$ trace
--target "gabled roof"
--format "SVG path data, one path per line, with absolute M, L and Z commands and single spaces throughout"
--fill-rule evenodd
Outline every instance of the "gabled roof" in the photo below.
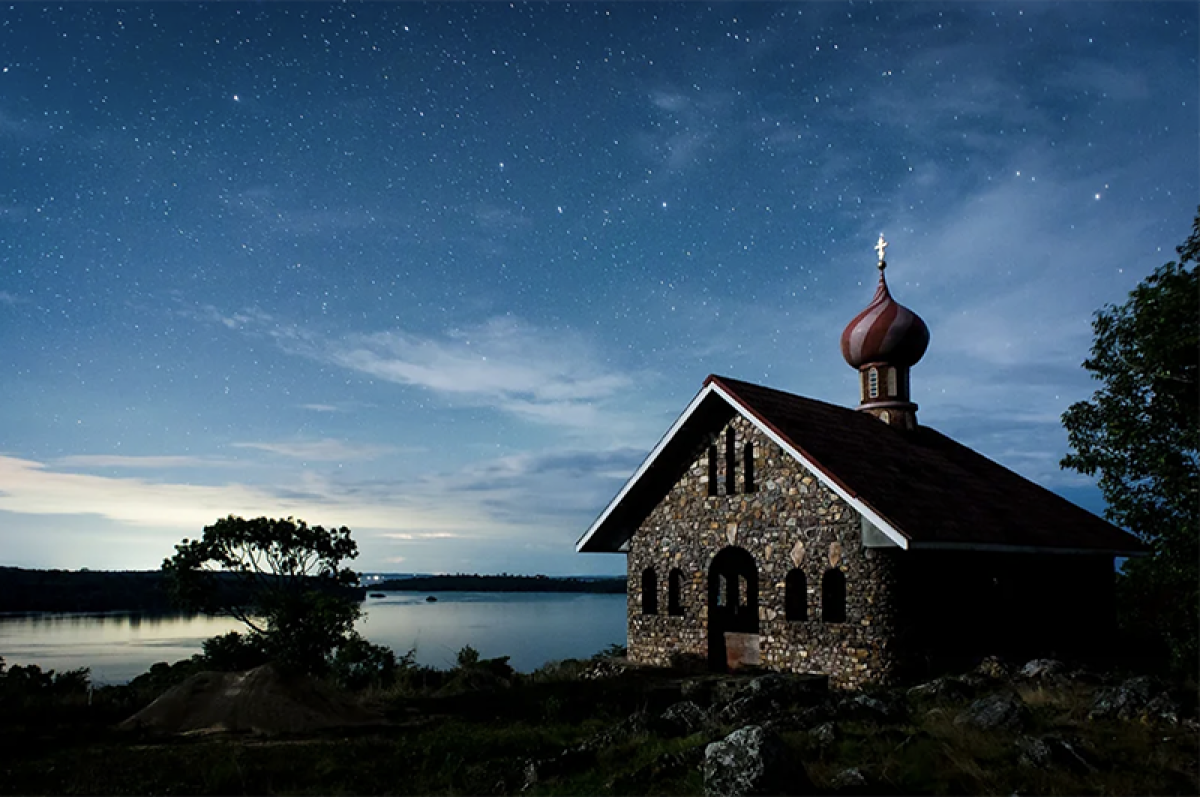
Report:
M 742 415 L 900 547 L 908 549 L 960 549 L 1137 555 L 1146 550 L 1136 538 L 1059 496 L 926 426 L 910 431 L 896 429 L 863 412 L 724 377 L 712 376 L 609 505 L 576 544 L 579 552 L 622 551 L 635 530 L 707 446 L 712 435 L 737 414 Z

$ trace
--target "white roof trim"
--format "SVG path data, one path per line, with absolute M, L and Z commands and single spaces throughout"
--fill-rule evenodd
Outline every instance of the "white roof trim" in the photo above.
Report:
M 715 385 L 710 383 L 699 392 L 663 436 L 642 463 L 600 515 L 577 542 L 575 549 L 579 552 L 649 468 L 673 437 L 708 395 L 715 390 Z
M 851 494 L 831 479 L 808 458 L 755 417 L 747 413 L 741 404 L 715 383 L 710 383 L 709 387 L 720 395 L 744 417 L 803 466 L 825 486 L 839 496 L 873 524 L 898 546 L 903 549 L 909 549 L 908 538 L 861 500 Z
M 751 423 L 797 461 L 826 487 L 834 492 L 874 525 L 899 547 L 903 549 L 909 549 L 908 538 L 861 500 L 851 494 L 835 482 L 810 460 L 754 416 L 748 413 L 740 403 L 714 381 L 708 383 L 696 396 L 663 436 L 631 477 L 579 540 L 576 545 L 577 553 L 581 550 L 650 467 L 675 435 L 710 393 L 717 393 L 740 415 Z

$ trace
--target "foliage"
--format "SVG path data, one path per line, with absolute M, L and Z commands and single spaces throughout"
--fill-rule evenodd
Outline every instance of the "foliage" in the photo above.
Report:
M 64 699 L 77 699 L 85 697 L 91 688 L 89 668 L 81 668 L 57 673 L 53 670 L 43 670 L 37 665 L 15 665 L 6 668 L 4 660 L 0 657 L 0 709 L 9 710 L 22 706 L 39 706 Z
M 415 650 L 398 659 L 391 649 L 371 643 L 359 635 L 355 634 L 338 647 L 330 663 L 331 675 L 344 689 L 358 690 L 370 687 L 385 687 L 392 684 L 400 671 L 412 667 L 415 657 Z
M 1099 310 L 1093 321 L 1094 343 L 1084 366 L 1102 385 L 1089 401 L 1074 403 L 1062 416 L 1072 451 L 1060 464 L 1088 475 L 1099 475 L 1099 484 L 1108 505 L 1107 517 L 1137 535 L 1149 545 L 1154 556 L 1148 561 L 1130 563 L 1125 593 L 1147 600 L 1141 620 L 1154 626 L 1166 638 L 1178 666 L 1193 674 L 1197 666 L 1197 635 L 1200 574 L 1200 352 L 1200 273 L 1196 264 L 1200 254 L 1200 212 L 1188 240 L 1178 248 L 1179 260 L 1166 263 L 1140 283 L 1124 304 Z
M 248 639 L 213 642 L 212 649 L 216 655 L 247 655 L 257 651 L 282 665 L 310 673 L 324 673 L 335 650 L 356 638 L 353 625 L 362 612 L 353 590 L 359 577 L 342 563 L 357 556 L 357 546 L 346 527 L 331 529 L 307 525 L 303 520 L 245 519 L 231 516 L 205 528 L 201 540 L 184 540 L 161 566 L 168 579 L 173 596 L 184 608 L 233 616 L 248 625 Z

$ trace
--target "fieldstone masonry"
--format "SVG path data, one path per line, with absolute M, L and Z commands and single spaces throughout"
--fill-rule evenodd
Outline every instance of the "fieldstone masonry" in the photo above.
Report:
M 894 600 L 898 549 L 863 548 L 859 514 L 742 416 L 736 416 L 712 438 L 717 448 L 717 495 L 709 496 L 709 453 L 702 450 L 684 474 L 635 532 L 628 547 L 628 647 L 631 660 L 664 667 L 677 655 L 708 657 L 709 568 L 718 552 L 729 546 L 741 547 L 755 559 L 758 576 L 759 648 L 762 665 L 773 670 L 827 674 L 833 686 L 854 689 L 868 682 L 886 682 L 893 677 L 896 662 Z M 846 582 L 845 622 L 825 622 L 822 618 L 822 581 L 827 571 L 837 568 Z M 793 567 L 805 574 L 807 619 L 786 619 L 786 581 Z M 658 593 L 657 614 L 643 614 L 642 575 L 647 568 L 655 569 Z M 727 429 L 733 427 L 736 456 L 735 492 L 727 495 L 726 464 Z M 668 614 L 671 573 L 677 568 L 683 576 L 679 615 Z M 754 491 L 746 493 L 744 454 L 747 441 L 753 445 Z

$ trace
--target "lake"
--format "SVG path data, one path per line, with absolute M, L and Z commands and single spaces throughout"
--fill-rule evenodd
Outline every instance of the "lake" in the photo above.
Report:
M 392 648 L 399 655 L 415 648 L 417 663 L 440 668 L 453 667 L 457 651 L 469 644 L 485 658 L 508 656 L 514 668 L 525 673 L 553 660 L 588 657 L 612 644 L 626 644 L 626 595 L 616 594 L 492 593 L 450 592 L 433 594 L 438 602 L 426 602 L 426 593 L 388 593 L 386 598 L 368 598 L 357 628 L 369 641 Z M 175 662 L 200 651 L 204 639 L 244 628 L 237 620 L 217 617 L 112 613 L 104 614 L 49 614 L 0 617 L 0 653 L 7 665 L 32 664 L 59 671 L 89 666 L 95 684 L 125 683 L 159 661 Z

